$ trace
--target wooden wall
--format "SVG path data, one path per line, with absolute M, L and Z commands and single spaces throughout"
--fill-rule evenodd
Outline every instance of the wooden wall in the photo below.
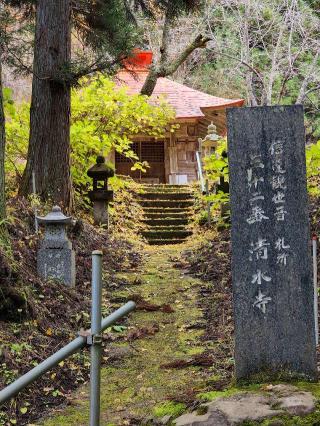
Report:
M 196 152 L 199 148 L 198 138 L 204 138 L 207 134 L 208 125 L 212 122 L 217 126 L 217 133 L 223 137 L 226 133 L 226 117 L 224 109 L 218 110 L 205 110 L 205 117 L 198 119 L 194 119 L 178 120 L 179 128 L 173 133 L 167 133 L 163 139 L 151 138 L 145 135 L 136 135 L 131 139 L 134 141 L 152 141 L 157 144 L 157 140 L 164 141 L 165 154 L 164 158 L 165 176 L 166 183 L 174 182 L 177 176 L 182 175 L 187 175 L 188 184 L 197 180 L 197 173 Z

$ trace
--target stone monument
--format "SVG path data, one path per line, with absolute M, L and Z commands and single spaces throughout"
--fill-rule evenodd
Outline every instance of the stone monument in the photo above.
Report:
M 93 203 L 94 223 L 97 225 L 108 225 L 108 203 L 113 200 L 113 191 L 108 190 L 108 179 L 114 176 L 114 170 L 110 167 L 105 164 L 105 158 L 102 156 L 98 156 L 96 160 L 96 164 L 88 170 L 87 175 L 93 179 L 93 190 L 88 193 L 89 198 Z M 99 186 L 99 182 L 102 182 L 102 186 Z
M 71 218 L 64 215 L 59 206 L 54 206 L 51 212 L 44 217 L 37 217 L 39 224 L 43 224 L 45 227 L 45 234 L 38 252 L 37 259 L 37 268 L 39 276 L 46 280 L 49 279 L 55 279 L 60 281 L 69 286 L 75 286 L 75 254 L 72 249 L 72 245 L 66 234 L 66 226 L 71 222 Z
M 311 268 L 310 240 L 306 183 L 304 122 L 302 105 L 265 107 L 235 108 L 227 110 L 229 168 L 230 178 L 232 261 L 232 274 L 235 324 L 235 366 L 237 379 L 248 378 L 256 373 L 264 372 L 271 376 L 280 372 L 313 379 L 316 374 L 316 359 L 315 328 L 313 308 L 313 288 Z

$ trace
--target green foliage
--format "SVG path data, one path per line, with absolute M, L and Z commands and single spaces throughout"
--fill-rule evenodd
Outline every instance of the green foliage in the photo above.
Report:
M 174 418 L 177 417 L 182 414 L 186 409 L 186 405 L 182 403 L 178 403 L 173 401 L 168 401 L 159 405 L 154 408 L 154 415 L 157 417 L 163 417 L 167 415 L 170 415 L 174 417 Z
M 133 151 L 131 137 L 142 133 L 155 137 L 161 137 L 169 123 L 174 117 L 174 111 L 161 99 L 157 105 L 148 104 L 148 98 L 139 94 L 128 95 L 126 87 L 116 87 L 115 83 L 101 75 L 90 81 L 83 79 L 81 90 L 73 91 L 72 102 L 72 118 L 71 133 L 72 155 L 72 175 L 76 187 L 85 187 L 88 182 L 85 172 L 89 164 L 94 163 L 96 155 L 100 153 L 107 156 L 113 149 L 130 159 L 134 168 L 144 170 L 147 165 L 141 162 Z
M 204 159 L 205 164 L 204 168 L 208 177 L 212 181 L 217 182 L 222 175 L 228 183 L 229 178 L 228 177 L 229 173 L 228 164 L 228 160 L 225 154 L 227 151 L 227 139 L 221 139 L 218 143 L 215 153 L 209 156 Z
M 76 4 L 73 10 L 75 14 L 74 24 L 78 32 L 81 36 L 84 42 L 98 53 L 107 52 L 114 57 L 127 53 L 136 45 L 138 35 L 136 26 L 134 21 L 130 19 L 127 12 L 126 3 L 124 0 L 102 0 L 94 2 L 90 0 L 82 0 L 80 3 Z
M 240 393 L 240 390 L 237 388 L 231 388 L 221 391 L 211 391 L 203 393 L 201 393 L 197 395 L 200 400 L 205 401 L 212 401 L 220 397 L 228 397 L 233 395 L 236 393 Z
M 11 102 L 6 102 L 4 106 L 5 107 L 6 123 L 6 136 L 7 140 L 6 145 L 6 163 L 5 161 L 7 180 L 7 192 L 13 192 L 17 185 L 17 181 L 22 175 L 26 160 L 29 135 L 29 119 L 30 105 L 26 102 L 16 105 Z
M 308 192 L 313 195 L 320 195 L 319 184 L 320 160 L 320 140 L 316 144 L 312 144 L 307 146 L 306 151 L 306 168 L 307 172 Z
M 131 148 L 132 144 L 131 136 L 137 135 L 142 133 L 156 138 L 162 136 L 174 117 L 174 111 L 167 105 L 165 101 L 160 99 L 156 105 L 150 105 L 146 96 L 137 95 L 129 95 L 125 87 L 118 88 L 111 80 L 104 76 L 99 75 L 92 80 L 83 79 L 80 89 L 72 91 L 71 144 L 71 166 L 73 183 L 77 194 L 81 195 L 88 187 L 90 180 L 85 173 L 91 165 L 95 163 L 96 155 L 101 154 L 106 156 L 114 150 L 130 159 L 134 168 L 144 171 L 148 165 L 141 162 Z M 21 176 L 26 161 L 29 132 L 29 117 L 30 105 L 26 103 L 13 105 L 8 91 L 5 106 L 7 122 L 7 150 L 6 169 L 11 185 L 9 189 L 14 190 L 17 186 L 15 180 Z M 112 181 L 115 186 L 119 185 L 118 180 L 113 178 Z
M 204 169 L 210 182 L 211 182 L 216 186 L 219 182 L 221 177 L 223 177 L 225 182 L 229 182 L 229 172 L 228 159 L 226 155 L 227 151 L 227 139 L 221 139 L 218 143 L 215 153 L 207 157 L 205 157 L 204 162 L 205 164 Z M 205 196 L 205 202 L 211 202 L 215 205 L 221 206 L 220 205 L 229 201 L 229 193 L 225 193 L 221 191 L 216 192 L 218 193 L 213 193 L 208 196 Z

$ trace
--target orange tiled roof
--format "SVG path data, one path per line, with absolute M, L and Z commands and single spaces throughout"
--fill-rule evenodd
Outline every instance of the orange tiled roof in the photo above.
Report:
M 189 87 L 166 78 L 159 78 L 150 100 L 155 99 L 160 95 L 164 96 L 168 102 L 175 110 L 177 119 L 196 118 L 201 118 L 205 116 L 203 111 L 207 108 L 214 109 L 223 109 L 227 107 L 238 106 L 243 106 L 244 100 L 240 99 L 227 99 L 213 96 Z M 126 85 L 128 88 L 128 93 L 132 94 L 139 93 L 147 76 L 147 71 L 139 71 L 134 73 L 124 70 L 118 71 L 116 83 L 120 85 Z

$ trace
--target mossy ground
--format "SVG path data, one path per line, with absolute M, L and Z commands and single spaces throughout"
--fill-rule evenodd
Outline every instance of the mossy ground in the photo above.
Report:
M 200 337 L 203 331 L 186 328 L 190 324 L 202 318 L 202 313 L 196 302 L 200 281 L 183 275 L 175 268 L 170 258 L 179 254 L 182 246 L 151 247 L 146 254 L 146 260 L 141 274 L 132 273 L 124 274 L 131 283 L 138 278 L 142 281 L 140 286 L 128 286 L 116 295 L 130 299 L 130 294 L 138 293 L 148 302 L 156 304 L 168 304 L 174 309 L 174 313 L 137 311 L 130 315 L 129 328 L 149 327 L 156 323 L 160 330 L 152 336 L 136 340 L 130 343 L 134 355 L 121 361 L 120 365 L 111 365 L 102 369 L 101 408 L 102 426 L 129 424 L 129 419 L 135 418 L 140 419 L 150 416 L 160 416 L 168 414 L 178 415 L 186 407 L 179 401 L 179 396 L 188 393 L 192 388 L 198 392 L 205 391 L 204 369 L 197 367 L 178 369 L 161 368 L 161 365 L 180 359 L 185 359 L 204 350 Z M 88 408 L 89 404 L 88 387 L 79 390 L 69 406 L 61 410 L 50 418 L 39 423 L 44 426 L 69 425 L 88 425 Z
M 162 417 L 168 414 L 176 417 L 189 409 L 183 398 L 192 390 L 194 399 L 204 403 L 223 396 L 227 397 L 242 391 L 263 392 L 267 383 L 252 383 L 245 386 L 232 386 L 230 382 L 223 391 L 211 390 L 209 383 L 221 380 L 216 366 L 211 367 L 161 368 L 161 365 L 177 360 L 186 359 L 207 349 L 211 343 L 202 339 L 202 330 L 189 329 L 188 325 L 195 323 L 203 318 L 203 313 L 199 305 L 199 289 L 204 283 L 200 280 L 182 274 L 180 270 L 174 267 L 173 259 L 180 254 L 181 250 L 187 248 L 185 244 L 176 246 L 149 247 L 146 254 L 146 260 L 140 273 L 127 273 L 121 275 L 131 283 L 141 280 L 141 285 L 130 285 L 113 295 L 122 300 L 129 300 L 131 295 L 138 294 L 151 304 L 169 304 L 174 310 L 173 314 L 160 311 L 150 312 L 139 310 L 130 315 L 127 334 L 136 329 L 147 328 L 157 324 L 160 330 L 151 336 L 131 341 L 124 339 L 116 344 L 131 347 L 133 355 L 115 364 L 110 364 L 102 370 L 101 401 L 101 426 L 140 425 L 143 419 L 151 417 Z M 50 418 L 38 423 L 43 426 L 87 425 L 89 420 L 89 403 L 88 386 L 79 389 L 68 406 L 55 411 Z M 261 422 L 246 422 L 241 426 L 320 426 L 320 405 L 318 404 L 314 413 L 301 417 L 287 415 L 265 420 Z M 320 387 L 319 383 L 291 382 L 302 390 L 310 391 L 320 401 Z

